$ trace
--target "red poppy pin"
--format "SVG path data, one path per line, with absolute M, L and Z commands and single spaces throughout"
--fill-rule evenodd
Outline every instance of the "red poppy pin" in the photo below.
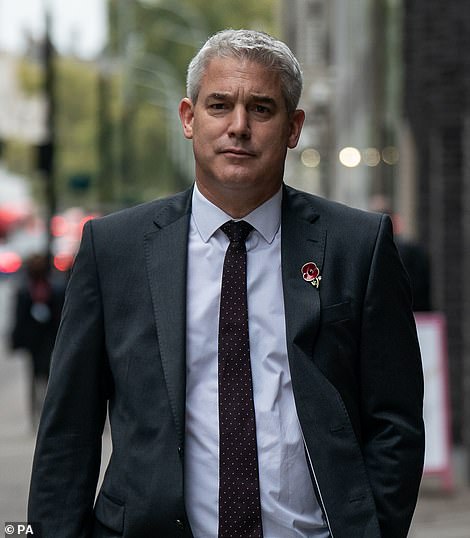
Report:
M 319 288 L 320 281 L 322 278 L 320 275 L 320 271 L 317 266 L 314 262 L 307 262 L 302 266 L 301 270 L 303 278 L 306 282 L 310 282 L 314 287 Z

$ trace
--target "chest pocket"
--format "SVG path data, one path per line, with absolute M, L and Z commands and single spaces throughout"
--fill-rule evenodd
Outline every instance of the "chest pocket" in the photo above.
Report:
M 321 324 L 332 324 L 351 319 L 352 315 L 352 309 L 350 301 L 348 301 L 326 306 L 321 309 Z

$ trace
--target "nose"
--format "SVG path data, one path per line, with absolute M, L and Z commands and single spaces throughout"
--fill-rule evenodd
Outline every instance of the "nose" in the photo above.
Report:
M 249 116 L 248 112 L 244 106 L 240 105 L 235 107 L 234 108 L 231 115 L 231 121 L 229 127 L 229 135 L 237 138 L 241 138 L 246 139 L 250 137 L 250 127 Z

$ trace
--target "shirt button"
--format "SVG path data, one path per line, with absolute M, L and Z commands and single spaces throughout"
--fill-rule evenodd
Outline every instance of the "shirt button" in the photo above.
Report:
M 175 523 L 176 523 L 176 528 L 177 526 L 178 530 L 183 531 L 185 528 L 184 522 L 182 520 L 178 519 L 177 519 Z

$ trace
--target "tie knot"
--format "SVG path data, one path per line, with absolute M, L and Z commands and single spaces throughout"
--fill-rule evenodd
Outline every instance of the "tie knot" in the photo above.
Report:
M 224 223 L 221 227 L 222 231 L 226 234 L 230 241 L 231 242 L 242 242 L 244 243 L 247 237 L 253 228 L 248 222 L 242 220 L 240 221 L 235 221 L 231 220 Z

